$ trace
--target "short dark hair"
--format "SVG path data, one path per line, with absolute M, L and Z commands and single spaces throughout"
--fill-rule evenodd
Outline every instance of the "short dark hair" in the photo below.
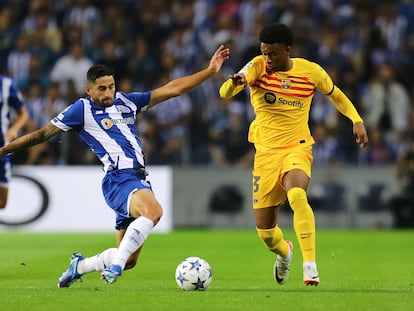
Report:
M 87 72 L 87 79 L 88 83 L 94 83 L 96 80 L 97 79 L 103 76 L 114 76 L 114 69 L 110 66 L 103 64 L 98 64 L 89 68 L 89 70 Z
M 264 27 L 261 31 L 259 35 L 259 38 L 260 42 L 267 44 L 272 44 L 277 43 L 284 44 L 287 46 L 291 46 L 293 42 L 293 35 L 292 31 L 287 25 L 279 23 L 273 23 Z

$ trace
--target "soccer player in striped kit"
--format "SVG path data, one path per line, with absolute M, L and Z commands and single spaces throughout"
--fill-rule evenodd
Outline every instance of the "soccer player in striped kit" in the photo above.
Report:
M 315 238 L 315 223 L 313 211 L 308 203 L 306 192 L 311 175 L 313 137 L 310 132 L 308 121 L 311 102 L 316 90 L 328 96 L 340 112 L 351 120 L 356 141 L 362 149 L 367 144 L 368 138 L 363 121 L 351 102 L 339 88 L 335 86 L 327 72 L 317 64 L 302 58 L 290 58 L 293 36 L 291 29 L 287 25 L 275 23 L 265 26 L 259 34 L 261 55 L 254 58 L 239 71 L 223 83 L 220 89 L 221 98 L 230 98 L 242 91 L 245 87 L 249 87 L 251 103 L 256 115 L 249 128 L 249 141 L 254 144 L 256 151 L 254 162 L 252 187 L 253 195 L 253 205 L 258 235 L 268 249 L 276 254 L 274 269 L 274 277 L 278 284 L 284 284 L 288 277 L 292 258 L 293 244 L 283 238 L 283 233 L 278 224 L 279 208 L 287 199 L 294 213 L 293 222 L 303 259 L 303 280 L 306 285 L 318 285 L 320 281 L 316 263 Z
M 68 287 L 80 278 L 83 274 L 94 271 L 101 271 L 101 278 L 107 283 L 114 283 L 125 269 L 133 268 L 137 261 L 141 248 L 150 232 L 162 216 L 162 208 L 152 192 L 150 183 L 146 178 L 144 155 L 136 124 L 136 115 L 167 99 L 181 95 L 213 76 L 220 70 L 222 65 L 229 57 L 229 49 L 221 45 L 213 55 L 206 68 L 193 74 L 175 79 L 149 92 L 137 92 L 125 93 L 116 91 L 113 69 L 105 65 L 94 65 L 87 71 L 86 98 L 80 98 L 42 128 L 19 138 L 0 149 L 0 158 L 8 154 L 43 142 L 63 131 L 76 131 L 101 161 L 105 172 L 102 182 L 102 190 L 108 206 L 114 210 L 116 217 L 115 223 L 117 248 L 110 248 L 94 256 L 86 258 L 79 253 L 73 254 L 68 268 L 59 279 L 57 287 Z
M 3 76 L 0 76 L 0 127 L 1 131 L 0 138 L 0 147 L 5 145 L 17 138 L 20 131 L 24 126 L 29 117 L 28 112 L 24 104 L 23 96 L 11 78 Z M 9 189 L 9 184 L 12 173 L 12 164 L 11 157 L 8 155 L 0 158 L 0 209 L 4 209 L 7 205 Z M 12 116 L 13 112 L 16 116 Z

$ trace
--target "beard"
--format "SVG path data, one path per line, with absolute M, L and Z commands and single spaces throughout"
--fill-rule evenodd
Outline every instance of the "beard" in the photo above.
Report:
M 99 101 L 99 103 L 101 106 L 108 107 L 112 105 L 113 105 L 114 99 L 112 98 L 106 97 L 108 98 L 105 98 Z

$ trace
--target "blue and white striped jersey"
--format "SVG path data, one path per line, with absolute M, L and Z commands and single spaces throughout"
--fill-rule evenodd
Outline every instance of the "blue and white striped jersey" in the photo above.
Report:
M 7 142 L 5 139 L 4 135 L 10 127 L 11 110 L 19 110 L 24 106 L 23 99 L 22 95 L 10 77 L 0 76 L 0 127 L 1 131 L 0 140 L 0 146 L 4 146 Z
M 144 155 L 141 141 L 139 137 L 136 125 L 136 114 L 147 109 L 149 103 L 151 92 L 144 93 L 136 92 L 128 93 L 116 92 L 114 103 L 111 107 L 103 107 L 94 103 L 88 98 L 81 98 L 68 107 L 50 122 L 64 131 L 75 130 L 101 161 L 105 172 L 116 169 L 137 168 L 144 168 L 145 164 Z

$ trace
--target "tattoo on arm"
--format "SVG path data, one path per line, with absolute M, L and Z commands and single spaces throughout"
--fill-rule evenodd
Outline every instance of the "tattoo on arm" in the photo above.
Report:
M 57 127 L 50 123 L 42 128 L 31 133 L 29 133 L 18 138 L 7 145 L 1 148 L 0 149 L 0 157 L 5 155 L 11 153 L 28 148 L 35 145 L 39 144 L 49 139 L 53 136 L 57 135 L 62 130 Z

